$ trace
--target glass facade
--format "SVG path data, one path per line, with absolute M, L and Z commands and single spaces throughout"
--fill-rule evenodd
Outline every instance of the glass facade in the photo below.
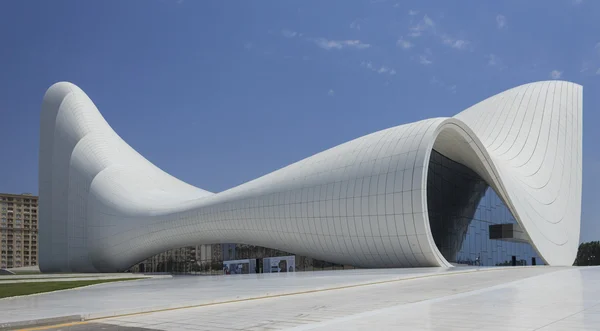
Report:
M 451 160 L 433 149 L 429 163 L 427 189 L 428 211 L 431 229 L 437 247 L 445 258 L 451 263 L 460 264 L 488 266 L 513 265 L 513 255 L 517 265 L 543 264 L 543 260 L 538 255 L 529 243 L 517 242 L 495 239 L 490 239 L 490 225 L 499 224 L 515 224 L 516 220 L 493 189 L 472 170 Z

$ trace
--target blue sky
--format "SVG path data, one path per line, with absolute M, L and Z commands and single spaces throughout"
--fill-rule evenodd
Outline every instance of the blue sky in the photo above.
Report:
M 0 163 L 0 192 L 37 192 L 37 158 L 40 102 L 46 89 L 56 81 L 71 81 L 86 91 L 115 130 L 140 153 L 166 171 L 198 187 L 217 192 L 242 183 L 340 143 L 374 131 L 430 117 L 450 116 L 489 96 L 524 83 L 554 78 L 576 82 L 584 86 L 584 186 L 582 240 L 600 240 L 600 153 L 597 146 L 600 96 L 600 2 L 591 0 L 515 1 L 197 1 L 186 0 L 126 1 L 5 1 L 0 2 L 0 140 L 3 151 Z

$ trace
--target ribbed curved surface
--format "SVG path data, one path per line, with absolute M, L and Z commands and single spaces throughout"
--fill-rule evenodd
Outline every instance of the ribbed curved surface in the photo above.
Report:
M 144 259 L 168 249 L 190 245 L 235 242 L 269 247 L 336 263 L 367 267 L 449 266 L 448 262 L 437 249 L 430 228 L 427 210 L 427 169 L 432 149 L 472 169 L 496 190 L 532 240 L 532 244 L 546 262 L 553 265 L 569 265 L 574 261 L 579 239 L 581 192 L 581 87 L 573 83 L 555 81 L 527 84 L 494 96 L 451 118 L 434 118 L 379 131 L 327 150 L 237 187 L 215 194 L 189 185 L 163 172 L 126 144 L 111 128 L 85 93 L 71 83 L 54 84 L 45 95 L 42 108 L 40 142 L 40 268 L 44 271 L 106 272 L 124 270 Z
M 490 183 L 507 204 L 519 222 L 526 230 L 534 247 L 550 265 L 571 265 L 577 253 L 580 231 L 582 176 L 582 86 L 562 81 L 545 81 L 517 87 L 488 99 L 454 116 L 469 126 L 482 143 L 498 173 L 497 182 Z

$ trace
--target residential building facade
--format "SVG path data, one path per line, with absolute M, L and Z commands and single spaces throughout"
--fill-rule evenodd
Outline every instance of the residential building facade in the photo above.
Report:
M 0 268 L 13 268 L 29 266 L 34 266 L 38 264 L 38 197 L 30 194 L 14 194 L 0 193 Z

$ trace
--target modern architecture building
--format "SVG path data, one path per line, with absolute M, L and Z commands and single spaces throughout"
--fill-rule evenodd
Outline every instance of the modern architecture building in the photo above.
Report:
M 409 267 L 450 266 L 461 263 L 492 265 L 514 262 L 571 265 L 576 255 L 580 234 L 582 155 L 582 86 L 564 81 L 542 81 L 516 87 L 491 97 L 449 118 L 433 118 L 389 128 L 349 141 L 244 184 L 219 193 L 212 193 L 189 185 L 162 171 L 134 150 L 114 132 L 85 93 L 73 84 L 62 82 L 51 86 L 43 99 L 40 134 L 40 270 L 45 271 L 107 272 L 124 270 L 149 257 L 172 248 L 215 243 L 236 243 L 268 247 L 329 262 L 360 267 Z
M 37 265 L 38 261 L 38 197 L 30 194 L 12 194 L 0 193 L 0 268 L 13 268 L 31 266 Z

